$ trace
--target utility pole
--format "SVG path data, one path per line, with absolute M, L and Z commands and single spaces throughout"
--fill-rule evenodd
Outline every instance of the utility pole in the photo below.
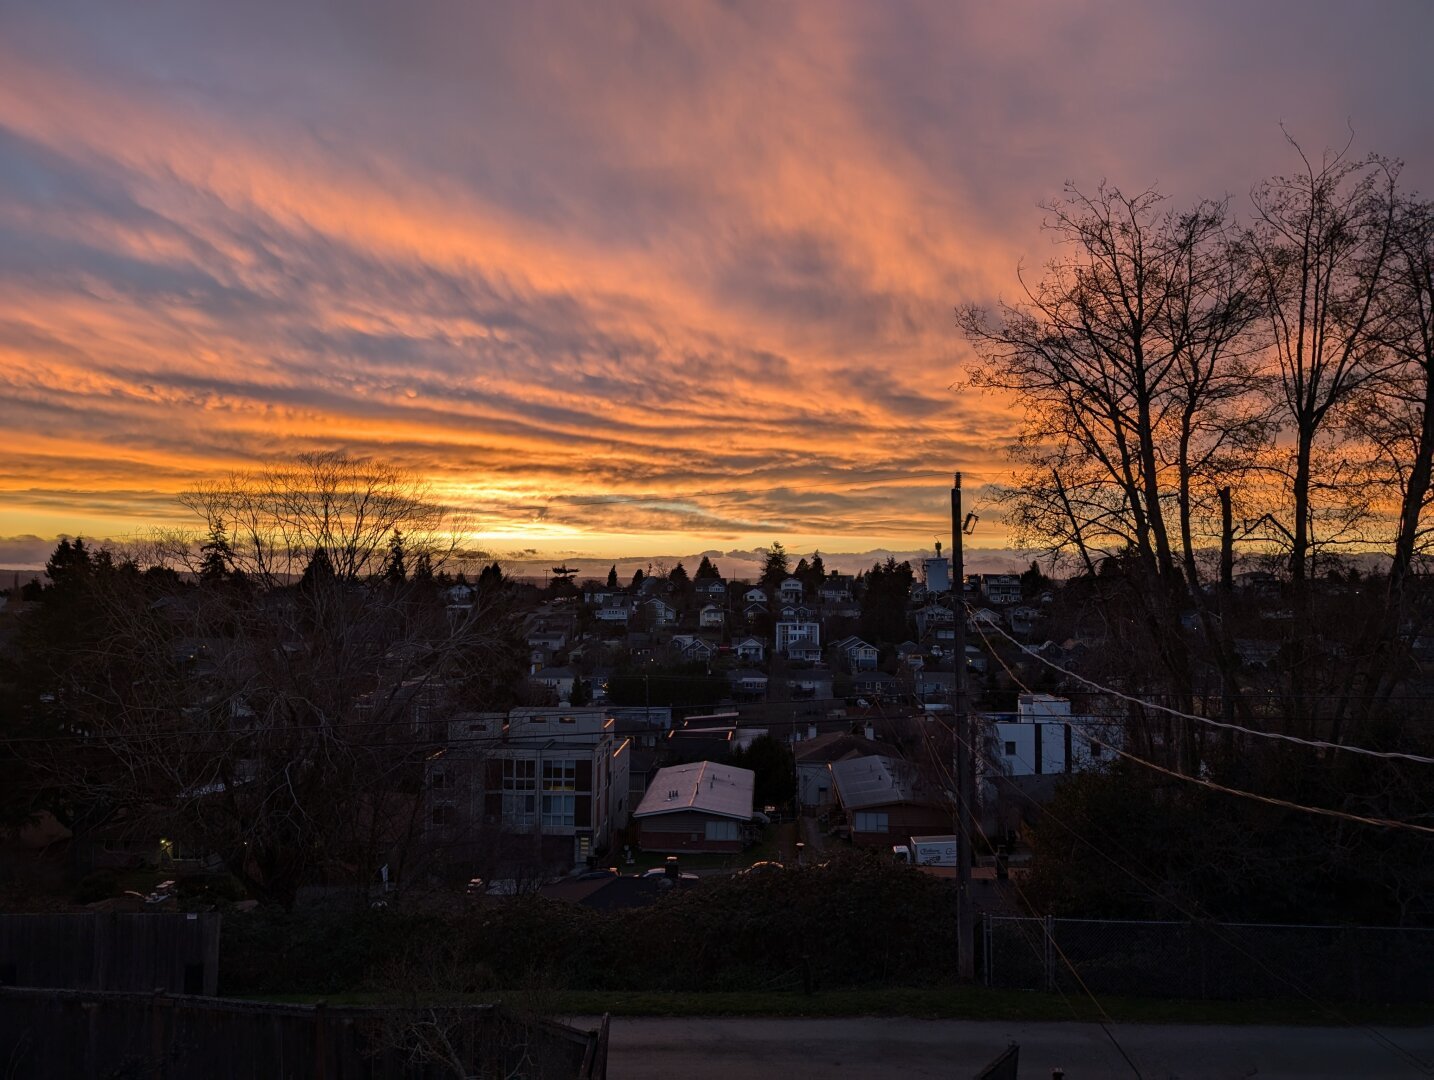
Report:
M 972 761 L 967 688 L 964 603 L 964 561 L 963 544 L 964 522 L 961 497 L 961 473 L 956 471 L 951 495 L 952 551 L 951 603 L 953 618 L 954 685 L 953 718 L 955 742 L 955 769 L 958 829 L 958 886 L 957 907 L 958 939 L 958 978 L 964 982 L 974 982 L 974 925 L 971 890 L 971 868 L 973 855 L 972 800 Z

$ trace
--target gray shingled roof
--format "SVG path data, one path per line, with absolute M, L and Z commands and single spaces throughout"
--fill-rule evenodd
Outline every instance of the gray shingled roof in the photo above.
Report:
M 843 807 L 851 809 L 901 802 L 916 802 L 914 769 L 904 760 L 883 755 L 872 755 L 833 762 L 830 767 L 837 796 Z

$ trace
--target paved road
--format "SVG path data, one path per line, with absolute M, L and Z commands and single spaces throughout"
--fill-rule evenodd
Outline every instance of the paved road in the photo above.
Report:
M 617 1018 L 612 1021 L 609 1075 L 614 1080 L 806 1080 L 849 1077 L 966 1079 L 1013 1041 L 1020 1043 L 1021 1080 L 1049 1078 L 1052 1065 L 1064 1068 L 1067 1080 L 1135 1076 L 1098 1025 L 1075 1023 L 1016 1023 L 867 1018 L 809 1020 L 724 1018 L 702 1019 Z M 1369 1029 L 1244 1026 L 1118 1025 L 1113 1031 L 1146 1080 L 1225 1080 L 1248 1077 L 1263 1080 L 1303 1080 L 1429 1077 L 1434 1073 L 1378 1039 Z M 1378 1032 L 1425 1062 L 1434 1063 L 1433 1027 Z

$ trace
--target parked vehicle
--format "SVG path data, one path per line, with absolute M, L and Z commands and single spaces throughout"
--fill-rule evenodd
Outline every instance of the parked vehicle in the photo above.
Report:
M 893 854 L 895 861 L 917 866 L 957 867 L 958 863 L 958 838 L 954 835 L 911 837 L 908 843 L 893 846 Z
M 750 866 L 737 872 L 740 875 L 745 875 L 757 873 L 763 873 L 782 870 L 785 868 L 783 863 L 773 860 L 761 860 L 754 863 Z

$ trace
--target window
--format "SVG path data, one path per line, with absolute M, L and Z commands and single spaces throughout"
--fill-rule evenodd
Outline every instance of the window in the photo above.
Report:
M 487 725 L 486 721 L 476 721 L 478 722 L 473 722 L 468 725 L 469 731 L 471 733 L 485 732 L 487 729 Z
M 572 716 L 563 716 L 559 718 L 561 724 L 567 724 L 571 725 L 576 723 L 576 717 Z
M 445 773 L 437 771 L 431 774 L 430 783 L 432 788 L 436 790 L 445 789 L 448 785 L 448 780 Z
M 576 760 L 549 760 L 543 762 L 542 792 L 542 825 L 547 826 L 571 826 L 575 824 L 575 796 L 571 793 L 576 790 Z
M 741 837 L 740 824 L 734 821 L 708 821 L 705 825 L 705 838 L 710 841 L 740 841 Z
M 503 760 L 502 789 L 502 812 L 504 821 L 516 825 L 531 825 L 535 823 L 536 801 L 536 761 L 518 758 Z
M 1005 741 L 1005 756 L 1012 757 L 1016 756 L 1017 750 L 1015 741 Z
M 857 832 L 870 833 L 888 832 L 888 815 L 884 812 L 859 812 L 854 815 L 853 829 Z
M 571 826 L 575 824 L 575 795 L 544 794 L 542 798 L 542 826 Z
M 543 791 L 574 791 L 576 778 L 576 760 L 555 761 L 544 761 L 543 768 Z
M 435 806 L 431 813 L 431 823 L 436 826 L 441 826 L 449 824 L 453 819 L 453 807 L 445 805 Z
M 1104 751 L 1104 747 L 1099 741 L 1091 740 L 1090 745 L 1090 753 L 1092 758 L 1102 758 Z

